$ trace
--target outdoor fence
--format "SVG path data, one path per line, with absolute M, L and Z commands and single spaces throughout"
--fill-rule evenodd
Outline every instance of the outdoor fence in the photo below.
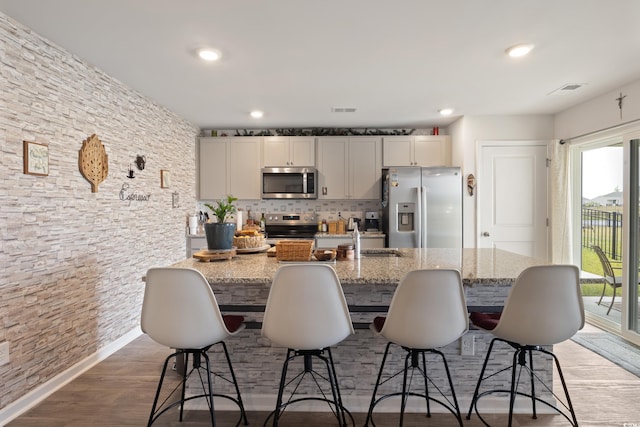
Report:
M 622 255 L 622 214 L 614 211 L 612 212 L 586 208 L 582 208 L 582 246 L 589 248 L 594 245 L 600 246 L 606 255 L 613 260 L 620 260 Z

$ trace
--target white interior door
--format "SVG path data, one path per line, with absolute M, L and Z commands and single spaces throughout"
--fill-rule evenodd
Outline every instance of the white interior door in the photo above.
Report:
M 548 244 L 547 219 L 547 144 L 543 142 L 483 142 L 479 145 L 478 194 L 478 247 L 496 248 L 546 260 Z

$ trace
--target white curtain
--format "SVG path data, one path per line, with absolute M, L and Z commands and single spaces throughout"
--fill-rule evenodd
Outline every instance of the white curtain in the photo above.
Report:
M 560 144 L 558 140 L 551 142 L 551 148 L 550 152 L 551 158 L 550 168 L 551 200 L 550 206 L 551 210 L 551 261 L 554 263 L 573 264 L 572 247 L 572 220 L 571 197 L 571 181 L 570 148 L 568 143 Z

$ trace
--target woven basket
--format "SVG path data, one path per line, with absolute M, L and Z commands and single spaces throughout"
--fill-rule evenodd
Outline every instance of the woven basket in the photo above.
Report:
M 260 235 L 256 236 L 235 236 L 233 240 L 233 245 L 239 249 L 256 248 L 262 248 L 265 244 L 265 239 L 264 235 Z
M 276 258 L 280 261 L 310 261 L 314 242 L 313 240 L 281 240 L 276 243 Z

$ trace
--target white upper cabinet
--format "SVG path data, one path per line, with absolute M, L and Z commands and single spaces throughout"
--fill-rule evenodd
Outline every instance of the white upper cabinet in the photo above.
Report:
M 315 137 L 292 137 L 275 136 L 273 137 L 264 137 L 263 158 L 263 167 L 284 167 L 288 166 L 303 167 L 315 167 Z
M 231 195 L 240 199 L 260 199 L 260 166 L 262 137 L 229 137 L 213 138 L 200 138 L 199 159 L 199 187 L 200 191 L 199 198 L 203 200 L 219 199 Z
M 348 199 L 348 174 L 347 174 L 348 162 L 347 157 L 348 137 L 318 137 L 318 152 L 317 163 L 319 179 L 318 184 L 318 199 Z
M 380 199 L 381 195 L 382 148 L 382 139 L 379 137 L 353 137 L 349 139 L 348 155 L 349 163 L 349 198 L 354 199 L 362 199 L 369 200 Z
M 227 193 L 227 155 L 228 145 L 225 138 L 199 138 L 199 199 L 205 200 L 218 199 L 225 197 Z
M 261 199 L 261 194 L 260 184 L 261 180 L 260 162 L 261 156 L 261 146 L 262 138 L 256 137 L 241 138 L 235 137 L 230 139 L 229 162 L 230 168 L 228 185 L 229 191 L 228 193 L 240 199 Z
M 392 137 L 383 137 L 383 164 L 385 167 L 390 166 L 414 166 L 414 146 L 413 137 L 409 136 L 394 136 Z
M 445 135 L 424 135 L 422 136 L 396 136 L 384 137 L 383 146 L 383 163 L 384 167 L 400 166 L 451 166 L 451 148 L 450 137 Z
M 374 200 L 380 198 L 380 181 L 382 164 L 381 160 L 382 148 L 381 137 L 319 137 L 318 142 L 318 170 L 319 176 L 318 199 L 353 199 Z

